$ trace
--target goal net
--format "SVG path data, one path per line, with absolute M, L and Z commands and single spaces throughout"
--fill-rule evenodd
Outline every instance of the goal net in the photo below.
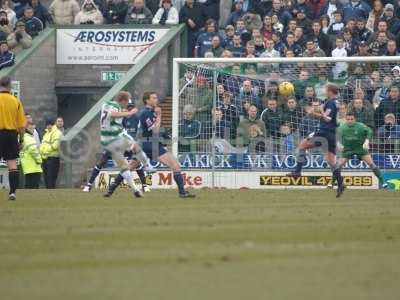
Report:
M 299 142 L 317 129 L 320 121 L 310 116 L 307 112 L 321 107 L 325 100 L 325 86 L 329 83 L 335 83 L 340 89 L 338 123 L 343 124 L 347 111 L 352 111 L 358 121 L 368 126 L 373 131 L 373 138 L 370 142 L 370 151 L 376 164 L 382 169 L 400 169 L 400 102 L 399 98 L 400 76 L 400 57 L 351 57 L 349 58 L 250 58 L 190 59 L 180 58 L 174 60 L 173 131 L 173 149 L 180 159 L 183 168 L 201 170 L 211 172 L 213 186 L 219 186 L 222 171 L 289 171 L 296 166 L 296 148 Z M 305 171 L 319 171 L 328 167 L 319 148 L 309 151 Z M 345 170 L 360 171 L 367 169 L 367 165 L 355 157 L 346 165 Z M 292 83 L 287 85 L 280 87 L 283 82 Z

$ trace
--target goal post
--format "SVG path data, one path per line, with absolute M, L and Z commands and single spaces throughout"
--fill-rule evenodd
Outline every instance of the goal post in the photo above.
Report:
M 257 174 L 254 180 L 263 181 L 263 175 L 272 172 L 288 172 L 296 166 L 295 150 L 300 140 L 315 130 L 320 122 L 309 117 L 306 111 L 322 106 L 324 99 L 324 88 L 328 82 L 338 84 L 340 91 L 338 123 L 344 123 L 346 112 L 350 110 L 354 112 L 358 121 L 366 124 L 373 133 L 370 150 L 376 164 L 383 170 L 393 170 L 400 169 L 400 101 L 391 100 L 390 95 L 392 87 L 400 87 L 400 57 L 294 57 L 292 58 L 175 58 L 173 62 L 172 145 L 173 153 L 178 156 L 183 168 L 209 174 L 208 179 L 211 187 L 223 187 L 227 177 L 232 178 L 233 171 L 239 188 L 243 181 L 237 177 L 245 177 L 251 174 Z M 322 171 L 328 171 L 320 148 L 309 152 L 306 174 L 318 174 Z M 368 169 L 366 164 L 354 158 L 346 165 L 345 170 L 351 172 L 364 172 Z M 281 82 L 290 82 L 294 88 L 293 94 L 286 94 L 278 89 Z

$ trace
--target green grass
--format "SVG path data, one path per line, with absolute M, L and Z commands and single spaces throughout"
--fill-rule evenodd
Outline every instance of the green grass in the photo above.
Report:
M 103 199 L 100 192 L 84 194 L 77 190 L 59 190 L 55 191 L 20 191 L 16 203 L 5 201 L 5 191 L 0 193 L 0 300 L 37 299 L 136 299 L 179 300 L 216 299 L 223 300 L 274 299 L 319 300 L 376 299 L 383 300 L 400 299 L 400 193 L 381 191 L 347 191 L 341 200 L 334 199 L 333 191 L 201 191 L 197 200 L 178 200 L 174 192 L 154 191 L 139 200 L 135 199 L 125 190 L 121 190 L 110 200 Z

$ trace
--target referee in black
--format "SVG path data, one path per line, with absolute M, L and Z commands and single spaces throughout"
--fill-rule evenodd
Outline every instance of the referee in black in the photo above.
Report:
M 11 79 L 8 77 L 2 77 L 0 80 L 0 160 L 4 159 L 7 163 L 9 172 L 9 184 L 10 188 L 9 195 L 9 200 L 16 200 L 16 190 L 18 186 L 19 176 L 16 160 L 19 155 L 19 144 L 22 144 L 23 140 L 24 130 L 26 124 L 26 120 L 23 106 L 19 99 L 15 97 L 10 93 L 11 89 Z

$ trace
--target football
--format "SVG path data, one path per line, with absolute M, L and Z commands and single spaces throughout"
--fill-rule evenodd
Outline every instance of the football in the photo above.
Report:
M 293 95 L 295 90 L 293 84 L 289 82 L 282 82 L 279 86 L 279 93 L 285 97 Z

